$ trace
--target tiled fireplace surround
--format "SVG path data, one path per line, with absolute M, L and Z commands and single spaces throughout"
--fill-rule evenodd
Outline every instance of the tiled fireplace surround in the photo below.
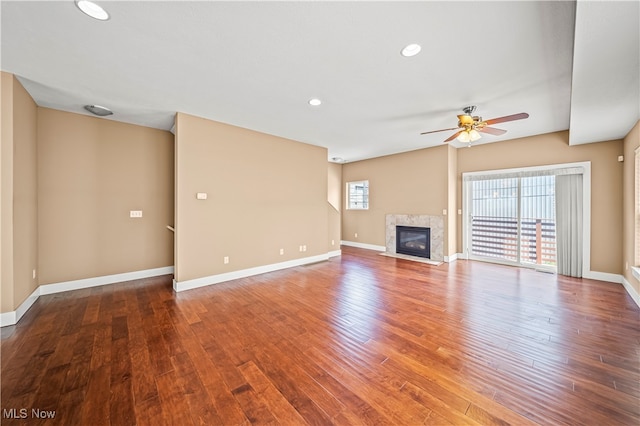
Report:
M 396 254 L 396 225 L 404 226 L 427 227 L 431 229 L 430 234 L 431 260 L 438 261 L 444 261 L 444 220 L 443 216 L 418 215 L 404 215 L 386 214 L 386 253 Z

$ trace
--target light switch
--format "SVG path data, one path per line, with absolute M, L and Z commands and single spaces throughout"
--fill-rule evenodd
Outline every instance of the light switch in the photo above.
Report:
M 201 192 L 200 192 L 196 194 L 196 198 L 199 200 L 206 200 L 207 198 L 207 193 Z
M 143 216 L 143 212 L 138 210 L 133 210 L 131 211 L 130 212 L 130 218 L 142 218 Z

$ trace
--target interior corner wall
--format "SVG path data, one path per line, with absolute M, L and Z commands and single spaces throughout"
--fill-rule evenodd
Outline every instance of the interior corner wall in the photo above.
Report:
M 342 240 L 385 247 L 386 243 L 385 228 L 386 214 L 417 214 L 439 216 L 449 207 L 447 175 L 448 177 L 449 150 L 447 146 L 435 147 L 343 164 L 343 189 L 349 181 L 369 180 L 369 210 L 350 210 L 343 207 Z M 448 252 L 445 227 L 444 253 Z
M 36 123 L 37 107 L 34 101 L 14 76 L 7 73 L 2 73 L 2 129 L 1 170 L 2 177 L 1 239 L 1 277 L 2 281 L 1 296 L 1 312 L 13 312 L 37 287 L 37 280 L 32 276 L 37 267 L 37 153 L 37 128 Z
M 173 266 L 173 234 L 165 226 L 173 224 L 173 171 L 174 139 L 170 132 L 105 119 L 38 107 L 38 170 L 39 284 L 58 283 Z M 142 210 L 143 218 L 130 218 L 130 210 Z
M 634 265 L 635 221 L 635 196 L 634 192 L 635 188 L 635 150 L 640 147 L 640 122 L 639 120 L 624 140 L 623 185 L 623 257 L 623 274 L 628 283 L 632 285 L 636 292 L 636 294 L 640 294 L 640 281 L 633 276 L 632 271 L 630 267 Z
M 458 173 L 526 167 L 578 162 L 591 162 L 591 255 L 590 266 L 592 271 L 616 274 L 621 274 L 622 244 L 622 177 L 623 165 L 617 161 L 623 150 L 623 141 L 619 140 L 570 146 L 568 131 L 553 133 L 474 146 L 469 149 L 461 149 L 458 153 Z M 462 218 L 458 219 L 458 245 L 462 249 Z M 462 180 L 458 179 L 458 204 L 462 206 Z
M 0 312 L 9 312 L 14 310 L 13 261 L 13 151 L 14 147 L 13 140 L 13 89 L 14 79 L 12 75 L 0 72 L 0 100 L 1 104 L 0 113 L 0 204 Z
M 326 149 L 201 118 L 178 112 L 176 119 L 175 167 L 176 171 L 176 210 L 175 281 L 181 282 L 249 269 L 328 253 L 328 173 Z M 207 200 L 196 199 L 196 193 L 207 193 Z M 306 252 L 299 251 L 302 245 L 306 246 Z M 226 264 L 222 261 L 226 257 L 230 260 Z
M 13 133 L 14 140 L 13 225 L 14 267 L 13 271 L 14 287 L 14 308 L 16 308 L 30 296 L 38 286 L 38 281 L 34 274 L 38 265 L 38 207 L 37 132 L 37 105 L 18 80 L 14 76 L 14 89 L 13 100 L 14 104 Z
M 327 199 L 328 217 L 328 242 L 330 251 L 335 251 L 340 249 L 341 233 L 341 204 L 343 195 L 342 174 L 342 164 L 328 163 L 328 195 Z
M 454 256 L 458 254 L 457 237 L 457 227 L 458 215 L 457 210 L 462 207 L 458 205 L 457 182 L 458 177 L 457 168 L 458 149 L 448 144 L 448 167 L 447 186 L 448 208 L 448 213 L 446 219 L 445 233 L 447 240 L 445 246 L 445 256 Z

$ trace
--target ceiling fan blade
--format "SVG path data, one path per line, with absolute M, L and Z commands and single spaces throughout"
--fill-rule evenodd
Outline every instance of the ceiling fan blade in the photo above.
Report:
M 503 134 L 506 133 L 506 130 L 499 129 L 490 127 L 485 127 L 481 128 L 477 128 L 477 131 L 486 133 L 498 136 Z
M 520 114 L 515 114 L 507 116 L 491 119 L 485 121 L 483 122 L 487 125 L 491 125 L 493 124 L 505 122 L 518 120 L 523 119 L 525 119 L 529 117 L 529 113 L 518 113 Z
M 461 134 L 464 130 L 465 129 L 462 129 L 455 133 L 443 142 L 444 143 L 445 143 L 449 142 L 453 140 Z
M 454 128 L 444 129 L 433 131 L 429 131 L 420 133 L 421 135 L 433 133 L 445 131 L 456 130 L 458 130 L 458 127 Z

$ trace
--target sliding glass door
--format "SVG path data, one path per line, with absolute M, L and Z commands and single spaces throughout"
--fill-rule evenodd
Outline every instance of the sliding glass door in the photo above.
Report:
M 467 248 L 470 258 L 519 265 L 535 266 L 547 269 L 555 269 L 556 262 L 555 239 L 555 176 L 551 175 L 496 178 L 491 177 L 469 181 L 468 196 L 469 219 L 467 232 L 468 238 Z

